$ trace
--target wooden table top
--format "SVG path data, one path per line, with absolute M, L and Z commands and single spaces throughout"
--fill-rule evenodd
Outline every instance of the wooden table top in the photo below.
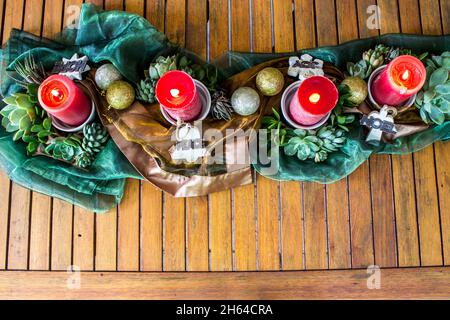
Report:
M 181 281 L 183 288 L 195 285 L 203 289 L 203 296 L 197 291 L 183 291 L 187 298 L 208 296 L 208 282 L 223 289 L 222 293 L 211 293 L 211 297 L 230 297 L 230 291 L 243 298 L 283 298 L 308 297 L 308 286 L 323 278 L 322 294 L 309 297 L 376 297 L 450 297 L 450 262 L 450 144 L 437 143 L 415 154 L 398 156 L 375 155 L 348 178 L 327 186 L 311 183 L 273 181 L 255 175 L 255 184 L 194 199 L 176 199 L 156 189 L 147 182 L 128 181 L 122 205 L 106 214 L 96 215 L 59 200 L 31 192 L 9 181 L 4 174 L 0 172 L 0 271 L 0 286 L 0 297 L 43 297 L 78 297 L 64 288 L 53 291 L 67 276 L 63 272 L 70 266 L 77 266 L 86 273 L 85 297 L 96 296 L 100 287 L 117 293 L 114 297 L 131 297 L 130 288 L 141 279 L 148 289 L 174 288 L 172 292 L 147 296 L 172 298 L 178 286 L 169 280 Z M 425 34 L 448 34 L 450 30 L 450 0 L 444 0 L 248 0 L 98 0 L 93 2 L 108 9 L 121 9 L 143 15 L 174 42 L 181 44 L 206 59 L 212 59 L 227 51 L 286 52 L 312 47 L 337 44 L 350 40 L 394 32 Z M 0 0 L 0 12 L 3 16 L 2 42 L 6 42 L 13 27 L 51 38 L 70 22 L 81 0 Z M 355 290 L 351 283 L 366 281 L 366 268 L 371 264 L 387 269 L 386 291 Z M 381 30 L 367 28 L 367 8 L 375 3 L 381 9 Z M 35 286 L 34 295 L 14 287 L 22 276 Z M 272 273 L 242 273 L 238 271 L 288 271 L 319 270 L 323 271 Z M 112 277 L 110 283 L 97 286 L 98 276 Z M 392 294 L 405 279 L 417 280 L 403 286 L 398 295 Z M 246 278 L 251 290 L 232 285 Z M 202 274 L 197 271 L 237 271 L 234 273 Z M 282 284 L 291 283 L 291 295 L 282 292 Z M 170 271 L 190 271 L 175 276 Z

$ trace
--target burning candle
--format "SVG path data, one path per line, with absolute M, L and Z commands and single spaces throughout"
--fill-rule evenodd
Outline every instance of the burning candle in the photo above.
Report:
M 201 101 L 194 79 L 186 73 L 181 71 L 170 71 L 163 76 L 157 83 L 155 92 L 157 100 L 172 118 L 181 120 L 186 122 L 196 120 L 202 111 L 202 106 Z
M 91 101 L 81 89 L 72 80 L 65 76 L 57 75 L 52 75 L 43 82 L 39 88 L 38 93 L 38 97 L 40 104 L 44 110 L 54 117 L 70 126 L 78 126 L 84 123 L 89 117 L 92 110 L 92 105 Z
M 300 85 L 290 104 L 289 111 L 294 121 L 301 125 L 305 125 L 307 126 L 316 124 L 322 120 L 336 105 L 339 98 L 339 94 L 337 89 L 333 82 L 327 78 L 322 76 L 314 76 L 304 80 Z
M 399 106 L 421 90 L 426 80 L 426 70 L 422 62 L 418 59 L 412 56 L 406 55 L 396 57 L 373 81 L 371 88 L 371 93 L 374 100 L 380 105 Z

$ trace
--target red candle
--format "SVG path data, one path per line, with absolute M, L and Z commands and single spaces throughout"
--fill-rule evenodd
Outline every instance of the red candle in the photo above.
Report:
M 407 101 L 412 96 L 421 90 L 426 80 L 426 70 L 422 62 L 418 59 L 412 56 L 404 55 L 396 58 L 375 78 L 371 86 L 371 92 L 372 96 L 377 103 L 381 105 L 398 106 Z
M 322 76 L 314 76 L 304 80 L 300 85 L 290 104 L 289 111 L 294 121 L 301 125 L 305 125 L 307 126 L 316 124 L 322 120 L 336 105 L 339 98 L 339 94 L 337 89 L 333 82 L 327 78 Z
M 78 126 L 84 123 L 89 117 L 92 110 L 92 105 L 91 101 L 81 89 L 72 80 L 65 76 L 57 75 L 52 75 L 43 82 L 39 88 L 38 93 L 38 97 L 40 104 L 44 110 L 54 117 L 68 125 L 73 126 Z
M 155 93 L 158 101 L 171 117 L 178 120 L 179 119 L 186 122 L 196 120 L 202 111 L 201 101 L 199 95 L 195 82 L 191 76 L 184 72 L 180 71 L 170 71 L 163 76 L 157 83 Z

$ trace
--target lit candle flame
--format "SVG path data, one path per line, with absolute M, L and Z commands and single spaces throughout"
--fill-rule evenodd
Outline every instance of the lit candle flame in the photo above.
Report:
M 172 97 L 176 98 L 179 97 L 180 93 L 181 92 L 177 89 L 172 89 L 171 88 L 170 93 L 172 96 Z
M 318 103 L 321 97 L 320 94 L 316 93 L 312 94 L 309 98 L 309 100 L 310 102 L 315 104 Z
M 406 70 L 402 75 L 402 80 L 406 81 L 409 77 L 410 75 L 410 74 L 409 70 Z
M 51 90 L 51 93 L 55 99 L 55 100 L 60 102 L 64 98 L 64 94 L 59 89 L 55 88 Z

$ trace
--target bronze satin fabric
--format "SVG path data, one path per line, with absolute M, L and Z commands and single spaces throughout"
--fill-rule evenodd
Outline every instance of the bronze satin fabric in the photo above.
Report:
M 171 138 L 174 133 L 175 128 L 164 119 L 160 111 L 159 105 L 145 105 L 137 101 L 128 109 L 121 111 L 108 108 L 108 103 L 102 94 L 97 91 L 96 96 L 96 103 L 102 123 L 107 127 L 113 139 L 123 153 L 144 178 L 159 188 L 177 197 L 190 197 L 206 195 L 210 193 L 252 183 L 251 169 L 249 164 L 241 165 L 227 164 L 208 164 L 209 155 L 203 158 L 200 163 L 192 164 L 175 163 L 171 159 L 169 151 L 176 144 Z M 258 113 L 245 117 L 234 114 L 232 120 L 228 122 L 209 118 L 202 122 L 202 130 L 213 128 L 220 130 L 225 138 L 226 129 L 241 129 L 245 131 L 259 128 L 263 116 L 272 114 L 272 108 L 279 109 L 282 92 L 273 98 L 260 95 L 261 103 Z M 255 78 L 258 72 L 266 67 L 276 67 L 286 75 L 288 67 L 288 58 L 281 58 L 261 64 L 237 74 L 224 82 L 223 86 L 230 94 L 240 87 L 247 86 L 255 88 Z M 343 79 L 343 74 L 336 68 L 326 64 L 324 68 L 327 75 L 337 82 Z M 224 159 L 234 158 L 235 149 L 223 146 L 224 151 L 222 155 L 216 154 L 221 148 L 215 149 L 215 159 L 219 156 Z M 398 135 L 416 133 L 418 129 L 400 126 L 400 131 Z M 208 142 L 207 149 L 212 150 L 218 142 L 223 144 L 223 140 Z M 88 79 L 89 85 L 97 90 L 93 80 L 94 70 Z M 285 88 L 297 79 L 286 76 Z M 238 148 L 239 152 L 248 146 L 248 137 Z M 352 110 L 353 112 L 364 113 L 364 107 L 360 110 Z

